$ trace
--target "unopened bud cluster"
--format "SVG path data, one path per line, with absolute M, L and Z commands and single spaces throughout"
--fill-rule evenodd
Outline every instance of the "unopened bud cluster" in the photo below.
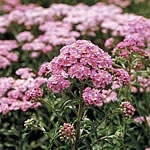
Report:
M 35 121 L 32 117 L 31 119 L 27 119 L 24 123 L 24 126 L 27 128 L 32 127 L 34 125 Z
M 64 123 L 63 126 L 62 125 L 59 131 L 60 135 L 60 139 L 63 140 L 68 141 L 66 140 L 71 140 L 71 141 L 75 139 L 76 132 L 75 131 L 74 126 L 68 123 Z
M 122 111 L 125 116 L 126 117 L 133 116 L 135 112 L 135 108 L 132 106 L 130 102 L 126 101 L 122 102 L 120 106 Z

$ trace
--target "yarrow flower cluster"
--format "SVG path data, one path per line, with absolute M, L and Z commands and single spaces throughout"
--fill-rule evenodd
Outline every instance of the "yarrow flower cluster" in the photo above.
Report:
M 66 80 L 62 77 L 64 76 L 58 75 L 53 75 L 48 79 L 47 84 L 47 86 L 50 90 L 51 88 L 54 93 L 58 93 L 62 90 L 67 89 L 65 88 L 69 88 L 70 84 L 70 81 L 68 80 Z
M 35 77 L 35 74 L 33 73 L 31 68 L 20 68 L 16 70 L 16 74 L 20 76 L 22 79 L 26 79 L 30 78 Z
M 16 38 L 19 42 L 30 41 L 34 39 L 34 37 L 31 32 L 27 31 L 25 31 L 20 33 L 19 33 Z
M 89 87 L 87 87 L 84 91 L 82 95 L 84 101 L 86 105 L 93 105 L 100 106 L 100 108 L 103 104 L 103 96 L 99 91 L 98 89 L 92 89 Z
M 12 63 L 10 62 L 18 62 L 18 55 L 16 53 L 12 52 L 12 50 L 18 48 L 17 42 L 14 40 L 0 40 L 0 69 L 4 69 Z
M 107 69 L 112 67 L 112 61 L 110 56 L 99 48 L 90 42 L 83 40 L 79 40 L 72 44 L 64 47 L 60 50 L 60 54 L 59 56 L 54 58 L 48 65 L 46 62 L 47 68 L 51 74 L 51 76 L 48 81 L 48 86 L 49 88 L 53 87 L 52 89 L 54 93 L 54 89 L 58 89 L 58 93 L 61 89 L 68 88 L 70 84 L 69 82 L 71 82 L 69 80 L 65 80 L 65 78 L 71 77 L 72 78 L 76 78 L 80 80 L 84 80 L 89 78 L 91 77 L 95 86 L 97 82 L 97 85 L 99 88 L 100 86 L 105 87 L 105 84 L 109 84 L 111 81 L 111 75 L 105 71 L 98 71 L 98 67 Z M 40 69 L 39 74 L 43 74 L 44 69 L 46 65 L 42 65 Z M 104 80 L 106 77 L 110 79 L 108 80 Z M 101 85 L 98 85 L 100 81 L 101 80 Z M 95 73 L 97 73 L 97 76 L 94 76 Z M 102 79 L 97 79 L 99 78 L 97 77 L 102 78 Z M 59 86 L 59 88 L 57 87 L 55 86 Z
M 76 130 L 75 132 L 74 126 L 68 123 L 64 123 L 63 126 L 61 126 L 59 131 L 60 137 L 61 140 L 68 141 L 68 140 L 73 141 L 75 140 Z
M 117 78 L 119 83 L 122 84 L 128 85 L 130 81 L 130 77 L 128 73 L 128 72 L 123 69 L 115 69 L 113 70 L 116 75 L 116 79 Z
M 130 5 L 131 1 L 130 3 L 130 0 L 108 0 L 109 3 L 118 5 L 124 8 Z
M 122 9 L 114 5 L 107 5 L 104 3 L 98 3 L 92 6 L 88 6 L 84 4 L 79 4 L 74 6 L 70 6 L 66 4 L 54 4 L 47 8 L 42 7 L 34 4 L 26 5 L 21 4 L 20 0 L 12 0 L 14 1 L 7 0 L 3 0 L 2 7 L 5 6 L 7 13 L 7 8 L 11 12 L 0 17 L 0 33 L 4 34 L 8 32 L 12 32 L 12 34 L 15 34 L 16 40 L 15 42 L 20 46 L 23 51 L 30 51 L 32 52 L 30 56 L 31 58 L 35 58 L 39 57 L 41 53 L 44 54 L 51 52 L 57 46 L 67 45 L 73 43 L 78 38 L 82 35 L 87 35 L 91 37 L 96 36 L 96 32 L 101 28 L 103 33 L 107 33 L 108 31 L 112 31 L 112 35 L 115 36 L 121 35 L 122 37 L 130 36 L 135 33 L 139 33 L 137 37 L 142 37 L 146 41 L 150 42 L 150 35 L 148 34 L 150 30 L 149 20 L 143 17 L 141 17 L 131 14 L 122 14 Z M 2 54 L 2 56 L 0 51 L 0 68 L 4 69 L 8 66 L 13 62 L 17 62 L 19 58 L 15 53 Z M 106 47 L 110 47 L 114 39 L 110 38 L 106 43 Z M 13 24 L 23 27 L 23 31 L 18 32 Z M 38 35 L 33 35 L 34 27 L 38 27 L 39 31 Z M 122 56 L 126 55 L 127 51 L 123 50 Z M 123 41 L 126 43 L 132 43 L 132 41 L 127 41 Z M 132 44 L 128 44 L 130 48 Z M 118 1 L 123 3 L 123 1 L 121 0 Z M 11 47 L 10 45 L 6 47 Z
M 43 95 L 43 91 L 39 88 L 31 88 L 33 89 L 29 89 L 29 90 L 25 92 L 25 99 L 27 100 L 31 100 L 34 101 L 32 102 L 37 101 L 41 99 Z
M 54 93 L 58 93 L 62 90 L 69 88 L 71 84 L 72 79 L 83 80 L 83 81 L 92 82 L 94 88 L 88 87 L 83 92 L 82 96 L 86 104 L 87 105 L 91 105 L 102 106 L 103 104 L 103 97 L 107 96 L 107 102 L 114 101 L 115 101 L 116 98 L 115 93 L 111 93 L 111 88 L 108 89 L 102 92 L 102 89 L 104 89 L 108 86 L 112 86 L 114 79 L 121 86 L 124 84 L 128 84 L 130 81 L 128 73 L 125 70 L 121 69 L 116 69 L 112 67 L 112 60 L 110 56 L 105 52 L 97 46 L 93 44 L 89 41 L 83 40 L 79 40 L 69 45 L 68 45 L 64 47 L 60 50 L 60 55 L 56 57 L 50 62 L 48 62 L 42 65 L 41 66 L 38 74 L 43 76 L 46 75 L 50 74 L 50 76 L 47 81 L 47 87 L 53 91 Z M 106 94 L 114 94 L 114 98 L 111 98 Z M 110 92 L 105 92 L 108 91 Z
M 135 108 L 131 105 L 131 103 L 127 101 L 123 101 L 125 102 L 122 102 L 120 106 L 125 117 L 133 116 L 135 112 Z
M 10 111 L 14 110 L 18 110 L 20 109 L 24 111 L 26 111 L 30 108 L 36 108 L 40 106 L 41 105 L 40 102 L 34 101 L 32 100 L 41 99 L 43 95 L 43 91 L 40 88 L 41 85 L 46 82 L 47 79 L 40 77 L 36 77 L 30 76 L 29 78 L 15 79 L 11 77 L 1 77 L 0 80 L 0 86 L 1 84 L 0 91 L 0 113 L 5 114 L 6 114 Z M 32 70 L 30 68 L 26 69 L 28 70 L 21 68 L 20 69 L 17 73 L 21 76 L 24 74 L 26 76 L 25 74 L 29 74 L 28 71 L 33 74 Z M 26 72 L 23 72 L 24 71 Z
M 138 92 L 143 93 L 144 91 L 149 92 L 150 92 L 150 77 L 145 77 L 139 76 L 138 75 L 136 83 L 137 81 L 138 85 L 139 86 L 137 86 L 133 84 L 131 87 L 131 92 L 133 93 L 137 93 Z M 136 80 L 135 75 L 134 76 L 132 73 L 131 78 L 135 78 L 132 80 L 135 81 Z

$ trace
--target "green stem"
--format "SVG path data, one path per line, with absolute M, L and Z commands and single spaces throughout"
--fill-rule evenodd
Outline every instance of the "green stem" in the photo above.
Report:
M 42 100 L 44 101 L 41 101 L 48 105 L 51 109 L 57 116 L 59 119 L 59 121 L 60 119 L 63 123 L 64 121 L 60 115 L 58 113 L 51 105 L 52 104 L 50 104 L 46 101 Z
M 76 128 L 77 128 L 76 133 L 76 138 L 75 143 L 73 148 L 74 150 L 78 150 L 78 146 L 80 142 L 80 136 L 81 122 L 83 117 L 84 111 L 84 109 L 85 105 L 81 106 L 83 105 L 80 103 L 78 108 L 78 112 L 77 117 L 78 118 Z
M 112 115 L 116 114 L 117 113 L 119 112 L 112 112 L 114 113 L 111 112 L 109 113 L 99 122 L 98 123 L 95 127 L 96 128 L 93 128 L 91 132 L 86 135 L 86 137 L 87 137 L 94 133 L 101 124 L 108 118 Z

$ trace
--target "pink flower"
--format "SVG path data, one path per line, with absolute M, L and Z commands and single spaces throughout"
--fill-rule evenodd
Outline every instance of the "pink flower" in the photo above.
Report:
M 93 70 L 92 69 L 91 75 L 92 76 L 90 76 L 92 80 L 95 87 L 98 88 L 105 88 L 105 86 L 110 84 L 111 82 L 112 84 L 112 78 L 111 74 L 106 71 L 102 70 L 97 70 L 99 71 Z
M 143 124 L 141 123 L 145 121 L 145 120 L 143 116 L 139 116 L 139 117 L 134 118 L 134 121 L 138 123 Z
M 100 108 L 103 104 L 103 96 L 99 91 L 98 89 L 92 89 L 89 87 L 87 87 L 84 91 L 82 95 L 84 101 L 86 105 L 93 105 L 100 106 Z
M 113 42 L 114 42 L 114 38 L 110 38 L 106 40 L 105 45 L 106 48 L 112 48 Z
M 48 62 L 45 63 L 40 66 L 40 68 L 38 74 L 40 76 L 47 75 L 50 71 L 51 70 L 50 67 L 50 63 Z
M 0 56 L 0 69 L 4 69 L 8 66 L 10 65 L 10 61 L 6 58 L 2 56 Z
M 38 100 L 42 98 L 43 94 L 43 90 L 42 90 L 39 88 L 33 88 L 29 89 L 29 90 L 25 92 L 25 100 L 32 100 L 35 101 L 33 100 Z
M 19 68 L 16 72 L 17 75 L 22 76 L 20 77 L 25 79 L 35 77 L 35 74 L 33 73 L 31 68 Z
M 32 52 L 31 54 L 31 58 L 36 58 L 40 55 L 39 52 Z
M 117 81 L 121 84 L 127 84 L 125 85 L 129 84 L 130 80 L 129 74 L 124 70 L 122 69 L 114 69 L 114 73 L 116 74 Z
M 43 53 L 47 53 L 52 51 L 53 49 L 51 45 L 47 45 L 49 46 L 45 46 L 42 50 Z
M 120 106 L 122 109 L 123 113 L 125 116 L 126 117 L 133 116 L 135 112 L 135 108 L 132 106 L 130 102 L 126 101 L 125 101 L 123 102 L 122 102 Z
M 68 73 L 72 79 L 73 78 L 76 77 L 78 79 L 82 80 L 87 79 L 90 75 L 91 72 L 89 68 L 85 66 L 80 63 L 76 63 L 76 64 L 70 67 L 68 71 Z
M 26 31 L 19 33 L 16 38 L 18 38 L 16 39 L 20 42 L 25 41 L 30 41 L 34 39 L 34 37 L 31 32 L 27 31 Z
M 18 58 L 19 59 L 17 54 L 9 52 L 6 56 L 10 61 L 14 62 L 18 62 Z
M 23 97 L 23 93 L 18 90 L 12 90 L 10 91 L 9 91 L 7 95 L 8 95 L 8 98 L 19 99 Z
M 58 75 L 53 75 L 48 79 L 47 83 L 47 87 L 53 91 L 54 93 L 58 93 L 62 90 L 67 89 L 65 88 L 69 88 L 70 84 L 70 81 L 68 80 L 66 80 L 62 77 L 64 76 Z
M 117 101 L 117 93 L 113 91 L 109 90 L 102 90 L 103 98 L 103 102 L 106 103 L 113 102 Z

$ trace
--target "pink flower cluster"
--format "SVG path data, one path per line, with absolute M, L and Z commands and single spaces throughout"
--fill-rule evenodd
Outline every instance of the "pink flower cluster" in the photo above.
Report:
M 145 120 L 143 116 L 139 116 L 139 117 L 134 118 L 134 121 L 138 123 L 142 124 Z
M 16 110 L 20 109 L 24 111 L 28 110 L 30 108 L 36 108 L 40 106 L 40 103 L 38 102 L 29 101 L 32 99 L 41 98 L 43 94 L 42 89 L 41 91 L 40 87 L 45 81 L 46 83 L 46 79 L 39 77 L 33 78 L 31 75 L 30 77 L 21 79 L 15 79 L 11 77 L 1 77 L 0 80 L 0 86 L 1 84 L 0 91 L 0 113 L 7 114 L 9 111 Z M 23 68 L 22 70 L 20 69 L 21 70 L 18 75 L 22 75 L 21 76 L 24 74 L 27 77 L 25 74 L 29 74 L 27 73 L 25 68 L 25 73 L 23 73 Z M 30 68 L 29 70 L 31 71 Z
M 117 93 L 114 91 L 112 91 L 115 89 L 112 88 L 113 90 L 110 89 L 108 90 L 102 90 L 103 99 L 103 103 L 106 103 L 113 102 L 117 101 Z
M 87 87 L 84 91 L 82 95 L 84 101 L 86 105 L 93 105 L 101 107 L 103 104 L 103 96 L 99 91 L 98 89 L 92 89 L 89 87 Z
M 135 108 L 133 107 L 129 101 L 125 101 L 123 102 L 122 102 L 120 106 L 122 109 L 122 111 L 125 117 L 133 116 L 135 112 Z
M 18 55 L 11 51 L 14 49 L 18 48 L 18 46 L 15 40 L 0 40 L 0 69 L 4 69 L 12 63 L 10 62 L 17 62 L 18 60 Z
M 122 9 L 116 6 L 112 5 L 107 5 L 103 3 L 98 3 L 92 6 L 88 6 L 84 4 L 79 4 L 74 6 L 70 6 L 66 4 L 54 4 L 47 8 L 45 8 L 33 4 L 27 5 L 20 4 L 19 0 L 13 0 L 13 3 L 9 0 L 5 0 L 6 3 L 13 4 L 14 9 L 9 13 L 0 17 L 0 32 L 1 34 L 9 32 L 15 33 L 15 36 L 19 46 L 21 46 L 23 51 L 32 51 L 31 57 L 34 58 L 38 57 L 41 53 L 39 52 L 46 53 L 51 52 L 55 46 L 61 45 L 66 45 L 70 44 L 74 42 L 82 35 L 95 36 L 97 31 L 100 29 L 105 33 L 108 31 L 112 31 L 112 35 L 115 36 L 120 35 L 125 37 L 130 36 L 134 33 L 138 34 L 136 40 L 136 44 L 139 37 L 149 42 L 150 37 L 149 35 L 150 27 L 148 19 L 131 14 L 122 14 Z M 0 54 L 1 66 L 0 68 L 6 68 L 12 61 Z M 125 46 L 123 43 L 131 43 L 126 45 L 126 46 L 134 48 L 137 51 L 138 46 L 132 46 L 133 40 L 130 40 L 130 37 L 121 43 Z M 13 25 L 14 23 L 24 28 L 24 30 L 19 33 L 15 31 L 16 29 Z M 32 34 L 35 26 L 40 30 L 39 35 L 34 35 Z M 110 39 L 106 42 L 106 46 L 110 47 L 113 41 Z M 15 53 L 11 53 L 13 60 L 17 61 L 17 56 Z M 127 51 L 123 51 L 122 56 L 126 55 Z
M 65 88 L 69 88 L 70 84 L 70 81 L 69 80 L 65 80 L 63 76 L 61 75 L 53 75 L 48 79 L 47 84 L 47 86 L 50 90 L 51 88 L 54 93 L 58 93 L 62 90 L 67 89 Z
M 129 59 L 131 55 L 136 54 L 134 55 L 140 54 L 138 55 L 146 56 L 146 52 L 144 50 L 145 45 L 144 42 L 145 42 L 143 37 L 138 37 L 141 35 L 137 34 L 132 34 L 134 35 L 129 35 L 125 37 L 125 38 L 122 42 L 118 43 L 116 47 L 113 50 L 113 52 L 114 54 L 119 52 L 120 57 L 122 57 L 126 59 Z
M 64 78 L 68 78 L 69 75 L 72 78 L 76 78 L 80 80 L 84 80 L 90 78 L 92 79 L 93 83 L 96 87 L 104 87 L 108 84 L 111 83 L 111 76 L 108 72 L 103 70 L 99 70 L 99 68 L 103 69 L 107 69 L 112 67 L 112 61 L 110 56 L 101 49 L 96 46 L 90 42 L 88 41 L 83 40 L 79 40 L 70 45 L 64 47 L 60 50 L 60 54 L 59 56 L 54 58 L 49 64 L 47 63 L 45 64 L 49 67 L 46 68 L 49 69 L 49 73 L 50 71 L 52 76 L 51 76 L 48 81 L 48 87 L 52 89 L 54 93 L 54 89 L 60 89 L 56 92 L 59 92 L 61 89 L 68 88 L 70 84 L 69 82 L 71 82 L 68 80 L 64 80 Z M 45 65 L 42 65 L 39 71 L 39 74 L 43 75 L 43 72 L 47 73 L 47 70 L 45 70 Z M 59 88 L 57 87 L 59 84 Z M 63 80 L 62 81 L 62 82 L 59 81 Z
M 34 39 L 34 37 L 31 32 L 27 31 L 25 31 L 20 33 L 19 33 L 16 38 L 19 42 L 30 41 Z
M 105 43 L 105 47 L 108 48 L 112 48 L 114 40 L 114 38 L 110 38 L 106 40 Z
M 150 92 L 150 77 L 146 77 L 138 76 L 137 79 L 137 83 L 140 85 L 136 86 L 133 84 L 131 87 L 131 92 L 136 93 L 139 91 L 139 92 L 143 93 L 144 91 L 149 92 Z
M 16 6 L 20 5 L 21 1 L 20 3 L 20 0 L 2 0 L 1 3 L 3 4 L 0 5 L 0 9 L 5 12 L 9 12 L 13 10 L 13 8 L 14 10 Z
M 131 1 L 129 0 L 107 0 L 108 2 L 108 3 L 117 5 L 124 8 L 130 5 L 131 3 Z
M 117 94 L 114 92 L 112 92 L 112 88 L 115 89 L 114 86 L 114 80 L 119 86 L 117 87 L 121 87 L 123 84 L 127 84 L 131 81 L 128 74 L 125 70 L 121 69 L 116 69 L 112 67 L 112 60 L 110 56 L 100 48 L 93 44 L 89 41 L 83 40 L 78 40 L 70 45 L 64 46 L 60 51 L 60 55 L 54 58 L 53 58 L 51 62 L 48 62 L 42 65 L 41 66 L 39 70 L 39 75 L 44 76 L 44 75 L 48 76 L 49 74 L 52 75 L 48 78 L 47 83 L 47 87 L 53 91 L 54 93 L 58 93 L 62 90 L 69 88 L 72 78 L 85 81 L 89 82 L 89 80 L 92 87 L 91 81 L 93 84 L 94 88 L 92 89 L 89 87 L 85 89 L 82 96 L 84 100 L 87 105 L 93 105 L 102 106 L 103 104 L 104 97 L 106 98 L 104 102 L 105 103 L 112 101 L 116 101 L 117 99 Z M 103 90 L 108 86 L 110 86 L 109 90 Z
M 33 102 L 36 101 L 37 101 L 42 98 L 43 94 L 43 91 L 39 88 L 35 88 L 37 87 L 30 89 L 29 90 L 25 92 L 25 98 L 28 102 L 28 100 L 32 100 Z
M 123 69 L 113 69 L 113 70 L 116 75 L 116 77 L 118 81 L 121 85 L 123 84 L 128 85 L 130 81 L 130 77 L 128 73 L 128 72 Z
M 140 116 L 138 117 L 137 117 L 133 120 L 136 122 L 142 124 L 145 120 L 150 128 L 150 116 L 145 116 L 145 119 L 144 116 Z
M 32 70 L 31 68 L 18 68 L 20 69 L 16 70 L 16 75 L 19 75 L 22 79 L 26 79 L 30 78 L 35 77 L 35 75 Z
M 132 18 L 130 18 L 118 28 L 117 29 L 120 34 L 125 37 L 123 41 L 117 44 L 118 45 L 114 48 L 113 53 L 115 54 L 119 52 L 119 56 L 123 57 L 127 59 L 129 59 L 130 55 L 137 55 L 147 56 L 147 54 L 145 50 L 145 48 L 149 45 L 150 41 L 150 20 L 147 19 L 143 17 L 137 16 Z

